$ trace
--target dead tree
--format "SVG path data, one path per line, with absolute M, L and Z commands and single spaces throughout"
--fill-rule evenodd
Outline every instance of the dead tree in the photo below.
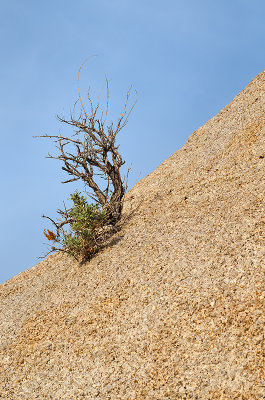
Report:
M 92 189 L 93 194 L 88 194 L 96 203 L 101 205 L 103 209 L 107 211 L 108 217 L 108 223 L 115 224 L 120 219 L 122 210 L 123 200 L 125 193 L 125 185 L 121 177 L 120 168 L 125 162 L 119 152 L 119 147 L 116 143 L 116 139 L 119 132 L 124 128 L 133 109 L 137 101 L 137 98 L 132 106 L 128 109 L 128 104 L 131 92 L 131 87 L 127 93 L 123 109 L 116 125 L 112 123 L 106 126 L 109 108 L 109 82 L 107 78 L 105 86 L 106 92 L 106 106 L 104 111 L 100 111 L 99 100 L 99 95 L 96 104 L 93 104 L 89 90 L 87 96 L 90 110 L 88 112 L 85 107 L 79 89 L 79 77 L 80 71 L 83 65 L 80 66 L 78 73 L 77 85 L 78 91 L 78 99 L 74 106 L 69 119 L 63 117 L 57 116 L 58 120 L 64 124 L 70 125 L 74 129 L 75 133 L 71 136 L 55 135 L 42 135 L 36 137 L 43 137 L 53 139 L 57 143 L 56 147 L 59 151 L 59 155 L 54 155 L 48 154 L 47 158 L 57 159 L 63 162 L 62 169 L 70 175 L 71 178 L 61 183 L 66 183 L 81 180 L 86 186 Z M 69 222 L 67 210 L 63 211 L 57 211 L 66 219 L 60 223 L 60 228 Z M 96 175 L 102 177 L 105 181 L 105 187 L 102 191 L 95 179 Z M 79 107 L 79 117 L 75 117 L 77 104 Z

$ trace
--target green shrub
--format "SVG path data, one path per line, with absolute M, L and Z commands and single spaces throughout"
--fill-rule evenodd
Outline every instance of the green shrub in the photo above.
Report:
M 63 212 L 71 231 L 66 232 L 60 224 L 52 221 L 57 228 L 57 235 L 52 231 L 48 230 L 48 232 L 44 231 L 44 233 L 47 239 L 53 241 L 52 251 L 61 250 L 72 256 L 76 259 L 84 261 L 90 258 L 100 247 L 101 242 L 104 235 L 104 231 L 103 227 L 108 224 L 108 213 L 102 209 L 101 205 L 95 204 L 88 204 L 87 199 L 77 191 L 70 195 L 70 200 L 74 203 L 71 209 Z M 55 248 L 55 243 L 59 244 L 61 248 Z M 57 211 L 61 214 L 61 210 Z
M 65 126 L 72 127 L 74 131 L 73 135 L 64 135 L 60 133 L 56 135 L 41 135 L 37 137 L 53 139 L 59 152 L 54 155 L 48 154 L 47 158 L 58 160 L 62 162 L 62 170 L 68 174 L 68 178 L 63 183 L 75 182 L 81 180 L 86 188 L 92 190 L 90 197 L 97 204 L 88 204 L 87 199 L 78 192 L 74 192 L 69 199 L 74 203 L 70 210 L 58 210 L 60 221 L 55 221 L 50 217 L 42 215 L 53 223 L 56 231 L 44 230 L 44 234 L 48 240 L 53 242 L 50 253 L 57 250 L 66 252 L 77 259 L 88 259 L 104 245 L 104 241 L 116 230 L 121 218 L 124 198 L 127 188 L 128 169 L 125 183 L 121 176 L 121 168 L 125 163 L 119 151 L 119 146 L 116 142 L 117 135 L 127 125 L 128 119 L 137 101 L 137 95 L 133 104 L 129 107 L 132 87 L 128 90 L 121 113 L 115 125 L 108 117 L 109 107 L 109 82 L 107 78 L 105 85 L 106 92 L 105 99 L 105 106 L 100 106 L 99 101 L 101 90 L 95 104 L 88 89 L 87 98 L 89 105 L 89 111 L 85 107 L 79 89 L 79 75 L 84 63 L 79 68 L 77 81 L 78 97 L 68 118 L 57 116 L 58 120 Z M 105 183 L 98 184 L 98 177 L 102 178 Z M 69 231 L 65 232 L 67 226 Z

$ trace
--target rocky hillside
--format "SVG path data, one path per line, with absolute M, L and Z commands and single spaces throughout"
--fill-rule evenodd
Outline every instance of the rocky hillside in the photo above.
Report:
M 265 197 L 265 71 L 258 75 L 226 108 L 191 135 L 186 144 L 152 173 L 137 184 L 126 195 L 123 226 L 106 248 L 87 264 L 79 265 L 62 254 L 55 254 L 0 286 L 0 398 L 16 400 L 77 400 L 81 399 L 116 400 L 242 399 L 257 400 L 265 399 L 265 340 Z

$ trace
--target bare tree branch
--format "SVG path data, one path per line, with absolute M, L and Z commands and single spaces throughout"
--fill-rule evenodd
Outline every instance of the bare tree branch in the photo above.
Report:
M 70 177 L 62 183 L 74 182 L 81 179 L 88 188 L 92 189 L 93 193 L 90 197 L 110 212 L 110 220 L 114 222 L 120 219 L 122 208 L 123 198 L 126 190 L 120 174 L 120 168 L 125 162 L 119 152 L 119 147 L 116 143 L 117 134 L 124 128 L 133 109 L 137 101 L 137 97 L 132 106 L 128 109 L 132 86 L 127 93 L 123 109 L 117 122 L 116 126 L 112 123 L 105 128 L 109 106 L 109 82 L 106 76 L 106 82 L 100 90 L 95 107 L 93 104 L 89 90 L 88 93 L 88 99 L 90 106 L 90 112 L 86 112 L 79 88 L 79 84 L 80 72 L 86 61 L 79 67 L 77 81 L 78 99 L 75 103 L 69 119 L 64 117 L 56 116 L 61 123 L 74 127 L 75 132 L 71 137 L 59 135 L 48 135 L 48 134 L 36 136 L 53 139 L 60 154 L 56 155 L 48 154 L 47 158 L 59 160 L 63 162 L 62 168 Z M 99 97 L 105 85 L 106 91 L 106 109 L 101 114 L 100 118 L 96 117 L 99 110 Z M 102 190 L 94 179 L 98 175 L 106 181 L 106 187 Z M 79 103 L 80 107 L 80 112 L 77 118 L 75 116 L 76 108 Z
M 116 125 L 112 122 L 106 126 L 109 109 L 109 82 L 107 78 L 105 83 L 99 91 L 95 105 L 88 89 L 87 98 L 90 108 L 89 113 L 85 108 L 79 89 L 80 71 L 87 60 L 79 67 L 77 81 L 78 98 L 75 103 L 68 119 L 63 116 L 56 115 L 60 123 L 73 127 L 74 133 L 70 136 L 62 135 L 60 131 L 58 135 L 44 135 L 34 136 L 53 140 L 58 153 L 54 155 L 48 153 L 47 158 L 58 160 L 62 162 L 62 170 L 68 174 L 68 178 L 61 183 L 68 183 L 80 180 L 84 183 L 86 193 L 96 204 L 96 210 L 100 210 L 100 215 L 94 212 L 95 222 L 90 222 L 90 210 L 88 216 L 80 219 L 87 224 L 84 231 L 81 230 L 85 227 L 80 227 L 77 214 L 71 209 L 67 210 L 64 203 L 64 210 L 56 210 L 60 217 L 58 222 L 49 217 L 44 215 L 55 227 L 56 233 L 48 229 L 44 234 L 53 244 L 49 253 L 57 250 L 65 252 L 74 256 L 83 258 L 90 257 L 98 250 L 108 235 L 116 231 L 121 217 L 124 196 L 127 189 L 128 171 L 124 182 L 121 177 L 120 169 L 125 162 L 119 152 L 119 147 L 116 143 L 117 134 L 126 126 L 129 117 L 137 101 L 137 92 L 135 91 L 136 99 L 130 108 L 129 105 L 132 87 L 128 90 L 123 108 Z M 106 92 L 106 100 L 105 109 L 100 110 L 100 96 L 105 86 Z M 72 236 L 73 232 L 69 234 L 65 229 L 68 224 L 78 236 Z M 97 176 L 105 182 L 105 187 L 101 188 L 98 183 Z M 87 193 L 86 188 L 90 188 L 93 193 Z M 56 248 L 60 243 L 63 248 Z M 75 196 L 70 199 L 77 201 Z M 84 197 L 80 204 L 84 204 Z M 92 212 L 94 205 L 90 205 Z M 80 232 L 84 232 L 84 237 Z

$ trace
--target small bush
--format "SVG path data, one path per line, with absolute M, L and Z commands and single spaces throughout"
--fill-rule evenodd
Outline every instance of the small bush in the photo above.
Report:
M 50 230 L 44 231 L 44 234 L 48 240 L 52 241 L 51 251 L 59 250 L 63 251 L 77 259 L 83 261 L 91 258 L 92 255 L 96 253 L 101 246 L 102 240 L 105 235 L 104 226 L 108 225 L 109 220 L 107 211 L 102 209 L 101 205 L 95 204 L 88 204 L 87 199 L 77 191 L 70 195 L 70 199 L 73 203 L 72 209 L 64 211 L 58 210 L 59 214 L 63 213 L 70 227 L 70 229 L 67 233 L 63 227 L 64 226 L 60 226 L 60 222 L 57 223 L 53 221 L 57 229 L 57 234 Z M 55 248 L 55 244 L 60 246 L 59 248 Z
M 117 225 L 121 218 L 124 197 L 127 187 L 121 176 L 121 168 L 125 163 L 119 151 L 119 146 L 116 142 L 117 135 L 127 125 L 128 119 L 138 99 L 128 108 L 130 98 L 131 88 L 127 92 L 124 106 L 116 124 L 108 121 L 109 99 L 109 82 L 106 77 L 106 105 L 101 108 L 99 102 L 100 92 L 96 103 L 93 103 L 89 90 L 87 96 L 89 111 L 85 107 L 79 91 L 79 74 L 83 63 L 78 72 L 77 86 L 78 90 L 78 98 L 68 119 L 63 116 L 57 118 L 62 124 L 73 127 L 74 134 L 66 136 L 61 134 L 57 135 L 42 135 L 37 137 L 53 139 L 59 154 L 53 155 L 49 154 L 47 158 L 59 160 L 63 163 L 62 170 L 70 176 L 63 183 L 75 182 L 79 180 L 83 182 L 85 189 L 89 188 L 93 193 L 88 195 L 97 204 L 88 204 L 87 199 L 78 192 L 74 192 L 69 199 L 73 202 L 73 207 L 69 210 L 58 210 L 60 217 L 58 223 L 49 217 L 43 216 L 51 221 L 56 229 L 56 233 L 48 229 L 44 234 L 48 240 L 54 242 L 49 253 L 58 250 L 66 252 L 77 259 L 88 259 L 99 249 L 109 233 L 114 232 Z M 103 184 L 98 182 L 98 176 L 103 180 Z M 69 232 L 65 231 L 65 226 L 69 226 Z

